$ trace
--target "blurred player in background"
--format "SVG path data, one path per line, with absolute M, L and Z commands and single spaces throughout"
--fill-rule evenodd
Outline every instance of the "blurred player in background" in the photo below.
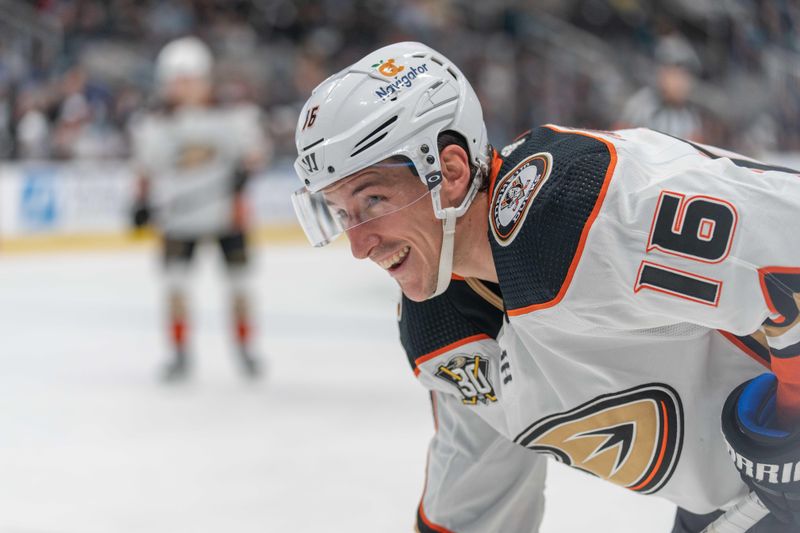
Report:
M 217 241 L 226 262 L 238 359 L 244 373 L 251 378 L 259 375 L 259 362 L 251 349 L 252 324 L 246 287 L 248 264 L 246 236 L 247 225 L 243 190 L 249 176 L 266 163 L 267 145 L 259 123 L 259 110 L 254 106 L 219 107 L 215 105 L 212 78 L 213 59 L 209 48 L 197 38 L 185 37 L 166 44 L 157 58 L 156 75 L 161 107 L 137 123 L 132 132 L 135 163 L 140 176 L 140 184 L 133 214 L 133 223 L 138 229 L 152 221 L 162 238 L 168 293 L 169 329 L 173 352 L 162 376 L 167 382 L 186 378 L 189 368 L 187 286 L 189 269 L 197 245 L 204 241 Z
M 689 98 L 695 82 L 695 78 L 700 69 L 700 61 L 696 53 L 687 40 L 677 35 L 668 35 L 660 39 L 655 51 L 656 69 L 654 86 L 645 86 L 633 95 L 623 109 L 620 120 L 615 126 L 616 128 L 639 127 L 646 127 L 685 139 L 702 142 L 703 138 L 702 116 L 699 110 Z

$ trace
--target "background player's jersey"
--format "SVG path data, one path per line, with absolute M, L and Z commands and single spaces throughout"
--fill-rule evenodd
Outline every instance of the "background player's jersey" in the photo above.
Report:
M 150 191 L 156 223 L 163 232 L 173 238 L 190 238 L 199 236 L 226 234 L 234 229 L 234 173 L 248 153 L 262 151 L 264 140 L 259 121 L 259 111 L 254 105 L 222 108 L 180 108 L 171 113 L 155 114 L 144 118 L 133 130 L 135 162 L 140 172 L 150 179 Z

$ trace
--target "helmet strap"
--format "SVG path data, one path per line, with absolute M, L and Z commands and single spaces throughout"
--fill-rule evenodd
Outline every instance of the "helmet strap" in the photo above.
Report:
M 443 293 L 449 285 L 452 274 L 452 269 L 454 245 L 454 240 L 457 217 L 457 211 L 455 207 L 444 208 L 444 217 L 442 222 L 443 236 L 439 261 L 437 283 L 436 289 L 429 299 L 435 297 Z
M 476 178 L 471 181 L 470 186 L 464 199 L 458 207 L 441 208 L 440 186 L 435 188 L 430 192 L 435 216 L 442 220 L 443 236 L 440 254 L 436 290 L 428 299 L 433 298 L 443 293 L 448 287 L 451 281 L 456 223 L 458 218 L 465 214 L 476 196 L 481 179 Z

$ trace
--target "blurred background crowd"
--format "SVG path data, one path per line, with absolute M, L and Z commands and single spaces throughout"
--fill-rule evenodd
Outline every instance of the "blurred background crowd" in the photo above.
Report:
M 293 157 L 293 131 L 301 104 L 318 82 L 382 44 L 405 39 L 421 40 L 445 53 L 466 72 L 483 101 L 490 137 L 499 145 L 531 126 L 547 122 L 602 129 L 641 124 L 756 156 L 775 151 L 800 151 L 800 0 L 503 0 L 488 2 L 465 0 L 57 0 L 0 0 L 0 156 L 4 159 L 122 158 L 129 155 L 129 123 L 153 102 L 153 58 L 167 40 L 192 33 L 210 43 L 217 59 L 218 98 L 223 102 L 255 101 L 265 111 L 264 127 L 273 139 L 278 160 Z

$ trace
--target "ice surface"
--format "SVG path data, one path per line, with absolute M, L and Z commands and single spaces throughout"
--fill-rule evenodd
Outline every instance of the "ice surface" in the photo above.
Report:
M 163 387 L 155 378 L 168 350 L 164 337 L 162 289 L 156 249 L 147 247 L 122 251 L 0 256 L 0 533 L 213 533 L 357 531 L 410 532 L 423 484 L 427 443 L 433 431 L 427 394 L 415 381 L 399 344 L 395 320 L 397 288 L 376 266 L 352 260 L 345 246 L 316 250 L 300 246 L 265 246 L 256 250 L 252 286 L 257 302 L 258 349 L 268 358 L 268 379 L 250 384 L 240 377 L 233 357 L 224 279 L 216 249 L 202 250 L 192 283 L 193 378 L 186 384 Z M 674 507 L 661 499 L 638 496 L 554 464 L 550 471 L 544 532 L 602 531 L 617 532 L 669 531 Z

